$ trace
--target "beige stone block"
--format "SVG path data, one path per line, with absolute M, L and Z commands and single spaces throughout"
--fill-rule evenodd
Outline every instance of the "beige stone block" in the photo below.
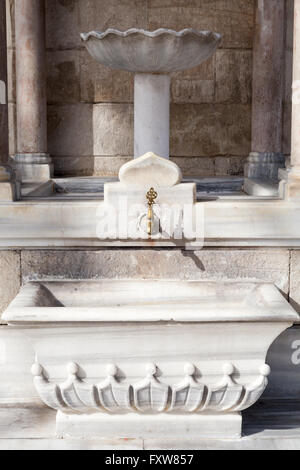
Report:
M 105 102 L 112 103 L 133 102 L 134 88 L 134 81 L 133 74 L 123 71 L 113 70 L 98 63 L 90 56 L 86 50 L 81 51 L 80 70 L 81 101 L 90 102 L 90 103 Z
M 73 103 L 80 102 L 80 70 L 79 59 L 80 51 L 70 50 L 72 51 L 47 51 L 47 95 L 48 103 L 52 104 L 59 103 Z
M 82 33 L 79 22 L 79 0 L 46 0 L 46 43 L 48 48 L 55 49 L 66 49 L 75 48 L 81 45 L 80 33 Z
M 236 105 L 238 104 L 226 105 L 221 104 L 213 105 L 207 104 L 199 105 L 195 104 L 177 105 L 171 105 L 171 156 L 201 156 L 232 155 L 246 155 L 250 153 L 251 145 L 251 109 L 250 105 Z
M 9 155 L 15 155 L 17 152 L 17 132 L 16 109 L 16 105 L 12 103 L 8 103 L 8 112 L 9 132 Z
M 189 70 L 175 73 L 172 75 L 171 90 L 171 95 L 173 103 L 210 103 L 214 101 L 215 85 L 214 68 L 215 70 L 215 56 L 214 56 L 199 66 Z
M 23 280 L 26 282 L 30 280 L 80 279 L 165 279 L 235 281 L 261 281 L 274 283 L 287 295 L 289 287 L 289 250 L 206 250 L 194 252 L 190 251 L 158 249 L 154 250 L 142 250 L 114 249 L 116 250 L 92 251 L 22 251 L 22 266 Z
M 52 159 L 54 166 L 54 177 L 79 177 L 94 176 L 94 156 L 82 156 L 84 157 L 76 156 L 61 156 L 55 157 L 55 155 Z
M 177 104 L 198 103 L 211 103 L 214 101 L 215 85 L 214 80 L 198 80 L 193 79 L 189 80 L 174 80 L 171 86 L 172 98 L 172 102 Z
M 54 156 L 62 155 L 63 156 L 75 156 L 73 155 L 89 156 L 93 155 L 93 144 L 94 140 L 93 131 L 93 106 L 88 104 L 73 104 L 61 106 L 48 105 L 48 137 L 49 153 Z
M 16 200 L 16 188 L 14 183 L 8 182 L 4 182 L 0 181 L 0 202 L 12 202 Z
M 180 0 L 175 2 L 171 0 L 148 0 L 148 29 L 153 30 L 157 29 L 161 27 L 170 28 L 176 30 L 180 30 L 189 27 L 201 30 L 214 30 L 215 20 L 215 0 Z
M 244 166 L 247 160 L 247 156 L 242 157 L 227 157 L 224 156 L 220 157 L 216 157 L 215 162 L 215 176 L 240 176 L 244 174 Z
M 16 68 L 15 58 L 16 60 L 15 54 L 15 50 L 13 49 L 8 49 L 7 52 L 7 71 L 8 83 L 7 81 L 8 101 L 10 103 L 15 103 L 16 101 L 16 71 L 15 66 Z
M 198 157 L 171 157 L 171 160 L 179 166 L 182 172 L 184 178 L 199 177 L 210 177 L 215 175 L 215 169 L 214 158 Z
M 294 1 L 296 0 L 285 0 L 285 4 L 286 12 L 285 11 L 286 19 L 286 48 L 287 48 L 292 51 L 293 50 L 294 30 Z
M 134 118 L 133 105 L 129 104 L 100 104 L 94 106 L 93 116 L 94 142 L 94 155 L 117 156 L 129 156 L 133 155 L 133 126 Z
M 86 32 L 97 29 L 98 30 L 103 31 L 109 28 L 116 28 L 121 30 L 125 30 L 133 27 L 146 28 L 147 10 L 147 0 L 122 0 L 121 2 L 118 0 L 78 0 L 79 4 L 79 11 L 80 25 L 82 32 Z
M 217 11 L 228 11 L 234 14 L 234 13 L 238 13 L 248 15 L 250 16 L 253 15 L 254 8 L 255 4 L 255 0 L 214 0 L 215 4 L 215 7 Z
M 216 102 L 223 103 L 242 103 L 244 104 L 251 103 L 252 91 L 252 51 L 221 50 L 216 51 Z
M 285 85 L 284 96 L 284 100 L 287 104 L 292 102 L 292 93 L 293 73 L 293 52 L 290 50 L 286 50 L 285 53 Z
M 0 315 L 6 309 L 9 304 L 17 294 L 20 288 L 20 253 L 13 251 L 0 251 Z
M 7 34 L 7 47 L 12 49 L 15 45 L 15 5 L 14 7 L 15 0 L 6 0 L 6 14 Z
M 284 103 L 283 108 L 283 130 L 282 143 L 283 153 L 286 155 L 290 155 L 291 151 L 291 136 L 292 114 L 292 104 L 290 103 Z
M 252 48 L 252 44 L 254 17 L 254 7 L 253 0 L 227 0 L 223 1 L 213 0 L 188 0 L 184 1 L 160 0 L 149 0 L 148 5 L 148 28 L 152 30 L 161 27 L 165 27 L 179 30 L 187 27 L 191 27 L 202 30 L 213 30 L 224 35 L 221 47 L 236 48 Z
M 117 178 L 121 166 L 131 160 L 131 157 L 96 156 L 86 156 L 82 157 L 78 156 L 61 156 L 57 157 L 53 157 L 54 169 L 54 177 L 79 177 L 91 176 L 113 178 Z
M 253 44 L 254 16 L 255 9 L 254 8 L 254 0 L 216 0 L 215 27 L 216 32 L 221 33 L 223 36 L 221 47 L 226 48 L 236 48 L 240 49 L 247 48 L 252 48 Z
M 291 303 L 298 313 L 300 313 L 300 251 L 292 251 L 291 254 L 291 265 L 290 270 L 291 268 L 290 287 L 290 301 Z

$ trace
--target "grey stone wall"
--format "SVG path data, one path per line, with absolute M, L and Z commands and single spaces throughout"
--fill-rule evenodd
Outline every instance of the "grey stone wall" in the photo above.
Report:
M 261 250 L 247 249 L 221 249 L 215 250 L 209 249 L 196 252 L 186 252 L 179 249 L 136 249 L 110 249 L 95 251 L 58 250 L 24 251 L 0 251 L 0 314 L 17 293 L 21 283 L 39 280 L 86 279 L 171 279 L 194 280 L 224 280 L 261 281 L 274 282 L 300 314 L 300 252 L 292 250 L 270 249 Z M 264 396 L 266 398 L 298 398 L 300 390 L 299 379 L 300 355 L 300 326 L 295 326 L 280 336 L 270 348 L 267 360 L 272 369 L 269 386 Z

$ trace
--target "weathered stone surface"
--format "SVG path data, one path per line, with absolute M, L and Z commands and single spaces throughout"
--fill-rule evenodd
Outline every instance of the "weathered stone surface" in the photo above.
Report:
M 54 176 L 59 177 L 94 176 L 112 178 L 118 178 L 119 171 L 122 166 L 133 158 L 132 156 L 125 157 L 117 156 L 65 156 L 52 157 L 54 165 Z M 209 177 L 215 175 L 215 160 L 213 157 L 209 158 L 205 157 L 171 157 L 171 160 L 179 166 L 184 178 L 199 177 Z M 243 163 L 244 159 L 239 157 L 226 158 L 226 157 L 220 157 L 220 168 L 217 175 L 234 174 L 242 174 Z M 221 163 L 224 158 L 224 164 Z
M 87 32 L 94 30 L 104 31 L 109 28 L 116 28 L 120 30 L 126 30 L 133 27 L 146 28 L 147 8 L 147 4 L 146 0 L 125 0 L 121 2 L 118 0 L 101 0 L 101 5 L 99 4 L 99 0 L 78 0 L 79 4 L 79 12 L 81 32 Z
M 197 177 L 203 177 L 214 176 L 215 172 L 215 165 L 214 158 L 198 157 L 171 157 L 171 160 L 178 165 L 182 172 L 184 178 Z
M 79 0 L 46 0 L 46 27 L 47 25 L 46 34 L 46 43 L 48 48 L 55 49 L 68 49 L 80 46 L 80 36 L 81 30 L 79 20 Z
M 207 104 L 199 105 L 172 105 L 171 110 L 171 156 L 195 156 L 232 155 L 246 155 L 250 152 L 251 126 L 251 107 L 247 105 L 222 105 L 224 104 L 212 105 Z
M 6 2 L 6 14 L 7 34 L 7 47 L 10 48 L 14 47 L 15 43 L 15 4 L 14 6 L 15 0 L 5 0 Z
M 215 87 L 215 78 L 214 74 L 215 66 L 215 55 L 199 66 L 192 69 L 181 72 L 174 73 L 172 76 L 171 89 L 171 95 L 173 103 L 210 103 L 214 101 Z
M 52 158 L 54 166 L 54 177 L 60 177 L 93 176 L 94 174 L 94 157 L 86 156 L 79 157 L 73 156 L 56 156 Z
M 189 26 L 201 30 L 212 30 L 223 35 L 222 47 L 237 48 L 252 48 L 252 40 L 254 16 L 253 0 L 248 0 L 241 2 L 234 0 L 225 1 L 211 0 L 203 0 L 199 1 L 191 0 L 174 2 L 170 0 L 149 0 L 148 5 L 148 28 L 151 30 L 163 27 L 179 30 Z
M 283 63 L 284 57 L 284 14 L 285 4 L 284 0 L 262 0 L 257 2 L 255 22 L 255 29 L 253 51 L 253 89 L 252 112 L 252 152 L 265 153 L 273 152 L 279 154 L 282 150 L 282 114 L 284 71 Z
M 16 115 L 16 105 L 12 103 L 8 103 L 8 109 L 9 129 L 9 155 L 14 155 L 17 151 L 17 146 L 16 144 L 17 140 L 17 136 Z
M 93 114 L 94 154 L 97 155 L 114 156 L 119 155 L 124 156 L 133 155 L 133 120 L 134 116 L 133 109 L 133 105 L 129 104 L 100 104 L 94 106 Z
M 88 251 L 22 251 L 22 265 L 23 281 L 37 280 L 72 279 L 129 279 L 172 279 L 199 280 L 203 279 L 218 280 L 269 281 L 275 283 L 284 293 L 288 294 L 289 282 L 289 250 L 206 250 L 195 252 L 187 252 L 179 250 L 154 250 L 107 250 L 94 252 Z
M 132 157 L 95 156 L 71 157 L 57 156 L 59 157 L 53 157 L 54 169 L 54 176 L 59 177 L 93 176 L 112 178 L 117 178 L 121 166 L 130 161 Z
M 300 313 L 300 251 L 292 251 L 291 254 L 291 268 L 290 291 L 290 301 L 291 303 L 298 313 Z
M 16 67 L 15 60 L 15 50 L 13 49 L 8 49 L 7 52 L 7 57 L 8 81 L 7 85 L 8 97 L 8 101 L 9 103 L 14 102 L 15 104 L 16 100 L 16 80 L 15 65 Z
M 294 0 L 285 0 L 285 7 L 286 27 L 286 48 L 292 51 L 293 50 L 294 30 Z
M 252 51 L 246 51 L 224 50 L 219 50 L 216 54 L 216 102 L 244 103 L 243 104 L 251 103 L 252 87 Z
M 68 105 L 58 106 L 52 105 L 48 106 L 48 132 L 49 152 L 51 155 L 74 156 L 89 156 L 93 155 L 93 106 L 88 104 L 72 104 Z
M 4 311 L 19 291 L 20 285 L 20 253 L 11 251 L 10 252 L 4 251 L 0 251 L 0 315 Z
M 215 175 L 218 176 L 226 176 L 224 175 L 236 176 L 243 175 L 244 173 L 244 166 L 246 162 L 247 158 L 246 156 L 242 157 L 243 156 L 239 157 L 216 157 L 215 162 Z
M 176 157 L 188 156 L 190 157 L 224 155 L 247 155 L 250 150 L 250 132 L 251 110 L 249 105 L 204 105 L 184 104 L 186 105 L 171 105 L 171 156 Z M 94 134 L 94 154 L 108 156 L 131 156 L 133 152 L 133 106 L 128 104 L 101 104 L 94 106 L 93 118 Z
M 99 176 L 111 178 L 117 178 L 119 173 L 120 168 L 126 163 L 128 163 L 133 157 L 115 157 L 109 156 L 111 157 L 94 157 L 94 175 Z
M 242 2 L 238 0 L 215 0 L 216 10 L 216 31 L 220 32 L 223 36 L 223 41 L 222 43 L 224 48 L 252 48 L 253 43 L 252 38 L 253 38 L 254 16 L 254 6 L 255 0 L 243 0 Z
M 79 56 L 80 52 L 71 50 L 72 51 L 52 51 L 47 53 L 47 95 L 48 103 L 52 104 L 59 103 L 75 103 L 80 102 L 80 73 Z
M 282 150 L 285 155 L 290 155 L 291 153 L 291 136 L 292 114 L 292 104 L 290 103 L 284 103 L 283 108 L 283 127 L 282 146 Z
M 134 78 L 132 73 L 122 71 L 113 70 L 98 63 L 93 59 L 90 56 L 86 50 L 81 51 L 80 70 L 81 101 L 92 102 L 124 103 L 133 102 Z

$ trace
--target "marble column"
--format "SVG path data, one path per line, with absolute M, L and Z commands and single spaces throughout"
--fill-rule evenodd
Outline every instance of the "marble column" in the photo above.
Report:
M 283 180 L 281 184 L 282 195 L 287 199 L 300 201 L 300 0 L 295 0 L 294 5 L 294 40 L 293 63 L 293 87 L 292 110 L 292 125 L 291 154 L 290 165 L 289 167 L 283 176 Z
M 15 24 L 16 46 L 16 77 L 17 99 L 17 154 L 15 158 L 17 166 L 20 170 L 23 182 L 38 182 L 50 179 L 51 160 L 47 152 L 47 110 L 46 87 L 46 57 L 45 34 L 45 0 L 15 0 Z
M 253 63 L 253 90 L 252 113 L 252 151 L 248 159 L 245 169 L 245 176 L 249 178 L 269 179 L 278 180 L 278 169 L 285 167 L 285 159 L 282 153 L 282 124 L 284 80 L 284 35 L 285 13 L 285 0 L 256 0 L 256 14 L 254 38 Z
M 6 26 L 6 0 L 0 0 L 0 201 L 11 201 L 16 199 L 16 186 L 14 180 L 14 174 L 11 168 L 7 165 L 9 154 L 8 114 L 7 80 L 7 49 Z

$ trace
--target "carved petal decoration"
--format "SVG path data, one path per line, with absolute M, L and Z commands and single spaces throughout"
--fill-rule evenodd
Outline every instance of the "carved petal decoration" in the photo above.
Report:
M 97 386 L 97 388 L 99 395 L 99 399 L 101 404 L 104 409 L 110 412 L 119 412 L 123 410 L 131 410 L 130 395 L 130 385 L 122 385 L 118 383 L 116 379 L 117 371 L 117 367 L 113 365 L 110 366 L 108 366 L 108 378 L 103 382 Z
M 186 378 L 180 384 L 176 385 L 172 388 L 172 399 L 170 409 L 169 411 L 178 411 L 185 412 L 189 413 L 196 412 L 202 403 L 204 395 L 205 390 L 205 386 L 201 384 L 197 383 L 194 377 L 195 373 L 195 367 L 191 364 L 187 364 L 185 367 Z
M 253 404 L 257 402 L 264 392 L 268 384 L 268 378 L 267 378 L 270 374 L 271 370 L 268 365 L 263 365 L 260 369 L 260 376 L 254 383 L 247 387 L 246 387 L 245 391 L 244 396 L 240 404 L 233 409 L 233 411 L 242 411 L 250 408 Z
M 243 386 L 235 383 L 234 382 L 231 377 L 234 372 L 234 367 L 230 364 L 225 364 L 223 367 L 224 377 L 220 384 L 216 386 L 208 387 L 208 393 L 205 405 L 204 406 L 201 411 L 206 411 L 208 410 L 216 412 L 217 411 L 227 411 L 231 409 L 238 404 L 240 400 L 243 393 Z
M 157 368 L 155 364 L 149 364 L 147 367 L 147 377 L 142 381 L 138 383 L 133 386 L 134 396 L 134 402 L 135 408 L 141 412 L 162 412 L 166 410 L 168 402 L 169 390 L 169 386 L 162 383 L 156 378 Z

